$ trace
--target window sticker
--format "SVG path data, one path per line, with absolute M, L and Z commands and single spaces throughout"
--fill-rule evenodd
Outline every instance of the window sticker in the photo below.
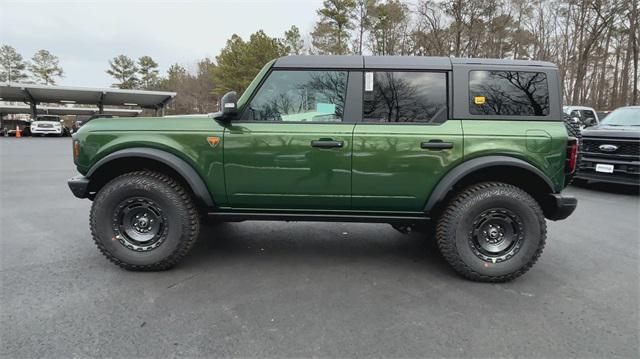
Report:
M 474 99 L 474 103 L 477 105 L 484 105 L 486 102 L 486 97 L 484 96 L 475 96 Z
M 369 92 L 374 90 L 374 73 L 372 72 L 366 72 L 365 75 L 365 91 Z

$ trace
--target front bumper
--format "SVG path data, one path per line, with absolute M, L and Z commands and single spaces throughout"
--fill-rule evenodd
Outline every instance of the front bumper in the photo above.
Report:
M 33 126 L 30 130 L 32 134 L 54 134 L 58 135 L 62 134 L 62 129 L 60 128 L 38 128 L 40 127 L 33 128 Z
M 614 175 L 608 174 L 602 174 L 594 172 L 578 172 L 574 178 L 591 181 L 612 183 L 617 184 L 637 186 L 640 186 L 640 176 L 631 177 L 627 176 Z
M 560 220 L 565 219 L 571 215 L 575 210 L 577 206 L 577 198 L 569 196 L 564 196 L 560 194 L 550 194 L 548 200 L 548 206 L 546 206 L 545 217 L 551 220 Z
M 72 193 L 78 198 L 89 198 L 89 183 L 90 183 L 89 179 L 83 176 L 76 176 L 68 180 L 68 185 Z
M 574 178 L 585 180 L 618 184 L 640 186 L 640 170 L 639 172 L 640 164 L 637 162 L 619 164 L 621 163 L 612 163 L 612 161 L 598 160 L 599 161 L 586 162 L 582 162 L 580 167 L 576 173 Z M 601 173 L 595 171 L 595 162 L 596 163 L 614 164 L 614 173 Z

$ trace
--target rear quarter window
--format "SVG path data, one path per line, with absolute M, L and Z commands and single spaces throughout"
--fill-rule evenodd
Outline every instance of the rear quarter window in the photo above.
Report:
M 469 72 L 469 110 L 472 115 L 517 116 L 548 116 L 550 110 L 548 81 L 545 73 L 541 72 L 507 71 L 483 71 L 475 70 Z

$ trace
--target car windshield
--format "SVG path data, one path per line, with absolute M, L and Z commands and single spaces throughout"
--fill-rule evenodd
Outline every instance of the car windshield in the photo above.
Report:
M 614 111 L 605 118 L 602 123 L 606 125 L 617 126 L 640 126 L 640 107 L 631 107 L 625 108 L 618 109 Z

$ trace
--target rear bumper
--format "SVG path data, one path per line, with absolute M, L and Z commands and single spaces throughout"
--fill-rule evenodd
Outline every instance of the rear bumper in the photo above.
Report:
M 72 193 L 78 198 L 88 198 L 89 192 L 88 188 L 89 186 L 89 179 L 83 176 L 77 176 L 68 180 L 68 185 Z
M 565 219 L 571 215 L 575 210 L 577 206 L 577 198 L 569 196 L 564 196 L 560 194 L 550 194 L 549 197 L 549 205 L 545 213 L 545 217 L 551 220 L 560 220 Z

